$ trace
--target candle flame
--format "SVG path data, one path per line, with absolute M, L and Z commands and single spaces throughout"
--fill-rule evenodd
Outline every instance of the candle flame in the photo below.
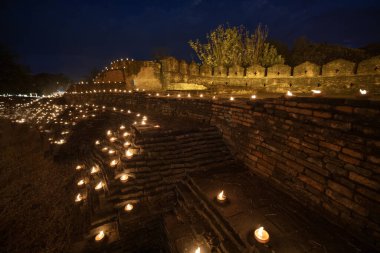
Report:
M 123 126 L 122 124 L 120 127 L 120 130 L 124 130 L 125 128 L 124 124 Z
M 97 139 L 95 142 L 95 145 L 99 145 L 100 143 L 99 139 L 98 141 Z
M 128 203 L 125 207 L 125 209 L 124 207 L 125 211 L 131 211 L 133 209 L 133 205 Z
M 80 186 L 84 184 L 84 180 L 82 179 L 76 183 L 78 184 L 76 185 Z
M 261 239 L 263 237 L 263 233 L 264 227 L 260 227 L 258 230 L 258 235 Z
M 95 239 L 96 241 L 100 241 L 104 238 L 105 234 L 103 230 L 101 231 L 96 235 Z
M 123 135 L 123 137 L 126 137 L 130 135 L 129 132 L 124 132 Z
M 287 91 L 286 95 L 289 96 L 293 96 L 292 92 L 291 91 Z
M 115 159 L 110 162 L 110 166 L 113 167 L 117 165 L 118 163 L 119 162 Z
M 133 155 L 133 153 L 129 148 L 126 152 L 126 157 L 131 158 Z
M 218 194 L 217 199 L 220 200 L 224 201 L 226 198 L 225 194 L 224 196 L 224 191 L 223 190 Z
M 198 247 L 195 251 L 195 253 L 201 253 L 200 247 Z
M 77 195 L 75 199 L 75 202 L 79 202 L 82 201 L 83 198 L 81 194 L 80 193 L 78 194 Z
M 81 165 L 77 165 L 76 168 L 76 170 L 81 170 L 82 168 L 82 166 Z
M 313 94 L 321 94 L 321 90 L 312 90 Z
M 107 132 L 107 136 L 111 136 L 112 134 L 111 130 L 108 130 Z
M 252 99 L 256 99 L 256 95 L 252 95 L 251 98 Z
M 101 181 L 95 186 L 95 190 L 99 190 L 102 189 L 103 185 L 103 182 Z
M 115 137 L 111 137 L 110 140 L 110 142 L 114 142 L 118 139 Z
M 98 172 L 99 171 L 99 167 L 96 165 L 94 165 L 93 167 L 92 165 L 91 174 L 94 174 Z
M 366 95 L 367 94 L 367 90 L 363 89 L 364 90 L 360 89 L 361 96 L 362 95 Z
M 124 174 L 120 177 L 120 179 L 122 182 L 126 182 L 128 179 L 128 175 Z
M 230 97 L 230 100 L 233 101 L 234 101 L 234 97 Z

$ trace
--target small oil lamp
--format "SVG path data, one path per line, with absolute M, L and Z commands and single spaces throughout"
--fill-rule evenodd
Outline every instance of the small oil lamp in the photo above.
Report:
M 95 190 L 99 191 L 100 190 L 103 188 L 103 182 L 101 181 L 95 186 Z
M 127 174 L 123 174 L 120 178 L 120 181 L 123 183 L 127 182 L 129 177 L 128 176 Z
M 84 183 L 85 183 L 83 179 L 79 180 L 77 183 L 77 185 L 80 186 L 84 185 Z
M 263 228 L 265 227 L 261 227 L 259 228 L 254 231 L 254 235 L 256 240 L 261 243 L 265 243 L 269 242 L 269 233 Z
M 104 239 L 105 235 L 104 231 L 102 229 L 95 237 L 95 241 L 98 242 L 102 241 Z
M 91 172 L 89 173 L 94 174 L 96 173 L 99 172 L 99 167 L 96 165 L 94 165 L 93 167 L 92 165 Z
M 111 167 L 115 167 L 118 163 L 119 162 L 115 159 L 111 161 L 110 164 Z
M 133 153 L 129 148 L 127 151 L 126 149 L 125 156 L 130 159 L 131 158 L 133 157 Z
M 125 211 L 128 212 L 132 211 L 134 207 L 132 204 L 128 203 L 124 208 Z
M 225 196 L 223 189 L 217 196 L 217 200 L 222 203 L 224 203 L 225 202 L 227 198 L 226 195 Z
M 78 194 L 77 195 L 75 199 L 75 202 L 81 202 L 83 199 L 82 195 L 80 193 Z

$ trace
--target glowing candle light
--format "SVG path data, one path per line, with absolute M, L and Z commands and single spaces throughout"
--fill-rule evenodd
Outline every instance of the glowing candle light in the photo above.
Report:
M 191 96 L 190 92 L 187 96 L 188 97 L 190 98 Z
M 99 232 L 95 237 L 95 241 L 97 241 L 98 242 L 103 240 L 105 236 L 105 234 L 103 230 Z
M 135 116 L 140 117 L 140 113 L 139 113 Z
M 181 97 L 181 94 L 178 94 L 177 97 Z
M 100 143 L 99 139 L 98 141 L 97 139 L 95 142 L 95 145 L 99 145 Z
M 200 94 L 200 97 L 203 98 L 203 94 Z
M 160 128 L 160 125 L 156 125 L 153 127 L 157 128 Z
M 119 129 L 122 130 L 126 129 L 125 128 L 124 124 L 123 126 L 122 124 Z
M 93 167 L 92 165 L 91 172 L 89 173 L 94 174 L 96 173 L 99 172 L 99 167 L 96 165 L 94 165 Z
M 75 202 L 79 202 L 83 200 L 83 198 L 81 194 L 80 193 L 78 194 L 77 195 L 75 199 Z
M 76 170 L 80 170 L 84 167 L 81 165 L 77 165 L 76 168 Z
M 288 97 L 293 96 L 293 95 L 291 91 L 287 91 L 286 96 L 290 96 Z
M 110 156 L 111 155 L 115 154 L 116 151 L 112 149 L 111 148 L 108 152 Z
M 220 202 L 224 202 L 226 199 L 227 198 L 226 195 L 225 196 L 223 189 L 217 196 L 217 200 Z
M 118 163 L 119 162 L 115 159 L 111 161 L 110 164 L 111 167 L 115 167 Z
M 102 152 L 107 152 L 108 151 L 108 147 L 103 147 L 102 150 Z
M 144 119 L 141 123 L 142 125 L 146 125 L 146 121 L 145 123 Z
M 234 97 L 230 97 L 230 100 L 233 101 L 234 101 Z
M 112 131 L 110 130 L 109 130 L 106 132 L 107 136 L 111 136 L 112 135 Z
M 159 96 L 161 94 L 157 93 L 156 92 L 156 96 Z
M 131 210 L 135 207 L 133 205 L 128 203 L 124 208 L 124 210 L 128 212 L 133 211 Z
M 127 158 L 132 158 L 133 156 L 133 152 L 129 149 L 127 150 L 126 150 L 125 154 Z
M 125 141 L 127 142 L 124 142 L 123 146 L 125 147 L 123 148 L 127 148 L 131 145 L 129 141 Z
M 124 183 L 125 182 L 127 182 L 129 177 L 128 176 L 127 174 L 123 174 L 120 178 L 120 181 Z
M 195 253 L 201 253 L 200 247 L 198 247 L 195 251 Z
M 77 185 L 80 186 L 84 185 L 84 183 L 85 183 L 83 179 L 79 180 L 77 183 Z
M 118 139 L 116 137 L 112 137 L 108 140 L 110 140 L 111 143 L 112 141 L 112 143 L 116 141 Z
M 256 99 L 256 95 L 252 95 L 251 98 L 252 99 Z
M 97 190 L 97 191 L 102 189 L 103 187 L 103 182 L 101 181 L 95 186 L 95 190 Z
M 130 135 L 129 132 L 124 132 L 123 135 L 123 137 L 126 137 Z
M 257 229 L 256 229 L 254 233 L 255 238 L 258 242 L 263 243 L 267 243 L 269 240 L 269 233 L 263 228 L 265 227 L 261 227 Z
M 361 95 L 366 95 L 367 94 L 367 90 L 363 89 L 364 90 L 361 89 L 359 90 Z

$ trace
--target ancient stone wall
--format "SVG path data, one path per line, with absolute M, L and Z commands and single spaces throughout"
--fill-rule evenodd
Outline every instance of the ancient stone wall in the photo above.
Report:
M 111 93 L 109 94 L 96 94 L 66 95 L 68 101 L 80 103 L 86 102 L 130 107 L 159 113 L 164 115 L 183 118 L 185 123 L 187 118 L 198 120 L 218 127 L 235 157 L 254 173 L 276 187 L 281 189 L 304 204 L 322 213 L 332 221 L 344 226 L 355 235 L 369 238 L 374 244 L 380 240 L 380 101 L 317 98 L 267 99 L 254 101 L 240 100 L 236 101 L 220 100 L 155 97 L 140 93 L 129 94 Z
M 330 94 L 344 95 L 357 94 L 359 89 L 365 89 L 373 94 L 380 93 L 380 55 L 363 61 L 357 64 L 343 59 L 338 59 L 321 66 L 308 62 L 303 63 L 293 68 L 284 64 L 280 64 L 267 68 L 257 65 L 251 66 L 245 69 L 239 66 L 232 66 L 228 68 L 221 66 L 214 67 L 210 66 L 200 66 L 193 62 L 189 64 L 185 61 L 179 61 L 172 57 L 164 59 L 159 62 L 147 61 L 115 61 L 106 69 L 101 72 L 95 80 L 96 83 L 115 83 L 124 82 L 128 88 L 142 88 L 152 90 L 188 89 L 197 85 L 222 92 L 253 93 L 251 92 L 282 93 L 291 90 L 296 93 L 310 93 L 312 89 L 319 89 Z M 184 85 L 186 83 L 191 85 Z

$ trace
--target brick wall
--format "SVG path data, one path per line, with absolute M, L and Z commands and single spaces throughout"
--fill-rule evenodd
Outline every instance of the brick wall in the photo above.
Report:
M 162 98 L 152 97 L 140 93 L 132 95 L 128 94 L 88 94 L 66 95 L 68 100 L 80 103 L 87 102 L 144 109 L 175 117 L 190 118 L 217 126 L 222 133 L 224 139 L 237 159 L 239 160 L 255 174 L 284 191 L 309 207 L 321 213 L 326 217 L 374 244 L 380 242 L 380 102 L 365 100 L 351 100 L 324 98 L 287 98 L 267 99 L 254 101 L 240 100 L 235 101 L 219 100 Z

